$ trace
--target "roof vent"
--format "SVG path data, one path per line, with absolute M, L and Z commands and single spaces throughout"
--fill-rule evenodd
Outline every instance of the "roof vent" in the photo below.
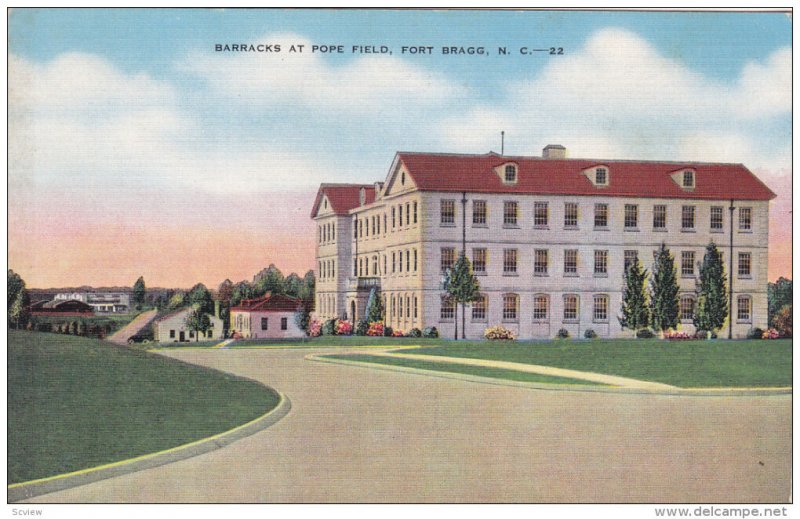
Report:
M 542 158 L 547 159 L 565 159 L 566 157 L 567 151 L 565 147 L 561 145 L 555 144 L 548 144 L 543 150 L 542 154 Z

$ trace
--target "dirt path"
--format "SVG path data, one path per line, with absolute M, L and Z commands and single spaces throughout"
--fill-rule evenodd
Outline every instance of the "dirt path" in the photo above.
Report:
M 107 338 L 108 341 L 116 344 L 125 345 L 130 337 L 135 335 L 155 318 L 158 310 L 152 309 L 144 312 L 135 317 L 131 322 Z
M 542 391 L 303 360 L 309 349 L 285 350 L 168 350 L 165 355 L 260 380 L 282 391 L 292 402 L 292 411 L 273 427 L 203 456 L 35 498 L 36 502 L 240 502 L 493 502 L 782 503 L 791 500 L 791 395 L 763 397 L 694 397 Z M 320 348 L 312 353 L 333 353 Z

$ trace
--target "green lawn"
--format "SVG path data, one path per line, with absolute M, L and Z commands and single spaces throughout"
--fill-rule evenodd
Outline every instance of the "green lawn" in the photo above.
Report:
M 560 377 L 556 377 L 505 369 L 487 368 L 465 365 L 425 361 L 412 359 L 385 357 L 366 354 L 336 354 L 334 355 L 325 355 L 324 358 L 330 358 L 377 364 L 406 367 L 426 370 L 455 373 L 525 382 L 558 384 L 602 385 L 589 381 Z
M 279 398 L 274 391 L 255 382 L 152 354 L 81 337 L 44 333 L 8 331 L 8 483 L 13 483 L 46 477 L 125 459 L 177 446 L 222 432 L 258 417 L 277 405 Z
M 637 379 L 664 383 L 681 387 L 787 387 L 792 385 L 792 340 L 692 341 L 639 340 L 554 341 L 546 342 L 451 342 L 445 345 L 407 350 L 407 353 L 496 360 L 549 366 L 623 376 Z

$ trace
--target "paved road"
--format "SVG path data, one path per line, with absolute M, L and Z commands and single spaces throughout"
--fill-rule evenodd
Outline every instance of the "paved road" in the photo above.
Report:
M 107 338 L 107 340 L 113 343 L 123 345 L 127 344 L 129 338 L 135 335 L 155 318 L 158 310 L 152 309 L 144 312 L 135 317 L 131 322 Z
M 309 350 L 229 350 L 174 350 L 168 355 L 261 380 L 283 391 L 292 400 L 293 410 L 275 426 L 217 451 L 191 459 L 36 498 L 37 502 L 613 502 L 786 502 L 790 500 L 791 450 L 791 397 L 685 397 L 544 391 L 476 383 L 303 360 Z

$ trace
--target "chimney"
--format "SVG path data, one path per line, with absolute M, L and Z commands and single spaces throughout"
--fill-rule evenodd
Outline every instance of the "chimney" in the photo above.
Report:
M 542 154 L 542 158 L 547 159 L 566 159 L 567 151 L 565 147 L 561 145 L 555 144 L 548 144 L 543 150 Z
M 375 196 L 375 200 L 379 200 L 381 197 L 384 183 L 382 182 L 375 182 L 374 185 Z

